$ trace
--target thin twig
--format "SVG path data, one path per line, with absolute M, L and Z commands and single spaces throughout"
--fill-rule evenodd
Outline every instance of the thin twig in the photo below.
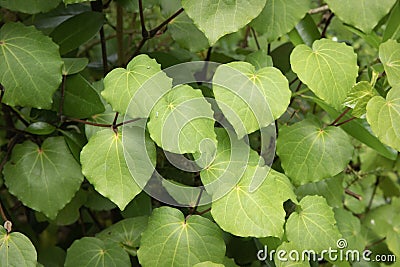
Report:
M 251 31 L 256 44 L 258 50 L 262 49 L 261 48 L 259 43 L 258 40 L 256 33 L 253 27 L 251 27 Z
M 200 212 L 196 212 L 197 215 L 202 215 L 212 210 L 210 209 L 212 208 L 209 208 Z
M 67 117 L 66 119 L 69 121 L 77 122 L 82 123 L 88 125 L 100 127 L 110 127 L 108 128 L 112 127 L 112 124 L 108 124 L 96 123 L 84 120 L 73 118 Z
M 115 127 L 117 128 L 123 125 L 135 122 L 141 119 L 142 118 L 136 118 L 134 119 L 129 120 L 116 124 Z
M 367 210 L 368 212 L 371 208 L 373 200 L 377 190 L 377 188 L 380 182 L 380 177 L 378 176 L 376 181 L 374 185 L 373 191 L 371 197 L 367 206 Z
M 104 29 L 103 25 L 100 30 L 101 49 L 102 54 L 103 72 L 103 76 L 105 77 L 108 72 L 108 60 L 107 55 L 106 42 L 104 30 Z
M 147 39 L 149 37 L 149 33 L 146 29 L 144 16 L 143 9 L 144 11 L 143 7 L 142 0 L 138 0 L 139 9 L 140 21 L 141 25 L 142 37 L 143 39 Z
M 338 123 L 333 126 L 336 126 L 337 127 L 349 122 L 357 118 L 358 117 L 352 117 L 342 122 Z
M 5 91 L 4 87 L 0 82 L 0 103 L 1 105 L 2 101 Z
M 59 117 L 61 120 L 63 112 L 63 108 L 65 97 L 65 89 L 66 79 L 66 75 L 62 75 L 61 92 L 61 94 L 59 106 Z
M 333 17 L 334 17 L 334 13 L 331 13 L 326 21 L 326 22 L 321 34 L 321 38 L 325 38 L 326 37 L 326 33 L 329 26 Z
M 311 9 L 308 11 L 308 15 L 309 13 L 310 15 L 319 13 L 324 12 L 328 10 L 329 10 L 329 6 L 328 5 L 324 5 L 313 9 Z
M 360 201 L 362 200 L 362 196 L 358 194 L 356 194 L 356 193 L 352 191 L 347 188 L 345 188 L 345 193 L 355 198 Z
M 328 125 L 331 126 L 335 126 L 337 122 L 351 110 L 351 108 L 347 107 L 334 121 L 330 124 Z

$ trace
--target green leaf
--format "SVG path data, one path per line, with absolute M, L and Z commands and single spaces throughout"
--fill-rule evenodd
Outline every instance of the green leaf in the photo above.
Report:
M 221 230 L 213 223 L 207 219 L 197 215 L 193 215 L 185 219 L 183 215 L 179 210 L 168 207 L 162 207 L 154 210 L 146 230 L 142 235 L 141 245 L 138 251 L 139 263 L 145 267 L 149 266 L 153 267 L 162 266 L 191 266 L 204 261 L 211 261 L 217 263 L 223 263 L 225 252 L 225 244 L 223 239 Z
M 63 0 L 63 1 L 66 5 L 71 4 L 79 3 L 95 1 L 97 0 Z
M 75 241 L 67 251 L 67 255 L 64 267 L 89 266 L 118 267 L 131 266 L 130 260 L 128 255 L 121 246 L 114 243 L 110 243 L 104 242 L 98 238 L 90 237 L 86 237 Z
M 389 84 L 392 86 L 397 86 L 400 82 L 400 44 L 393 40 L 389 40 L 379 46 L 379 57 L 384 67 L 388 80 Z
M 199 263 L 198 263 L 193 266 L 194 267 L 224 267 L 225 265 L 212 262 L 208 261 L 203 262 Z
M 342 109 L 342 104 L 351 88 L 355 84 L 358 74 L 357 57 L 352 48 L 343 43 L 339 43 L 326 39 L 322 39 L 314 42 L 312 48 L 305 45 L 299 45 L 294 48 L 290 59 L 293 71 L 297 74 L 300 80 L 304 83 L 320 98 L 338 110 Z
M 388 247 L 392 253 L 393 252 L 396 256 L 396 257 L 400 257 L 400 214 L 397 214 L 393 220 L 392 227 L 392 228 L 388 230 L 386 244 L 387 242 Z
M 70 225 L 77 221 L 79 218 L 81 214 L 80 215 L 80 210 L 81 206 L 85 203 L 87 199 L 87 195 L 85 191 L 81 190 L 79 190 L 69 203 L 62 209 L 58 212 L 57 216 L 55 219 L 56 224 L 59 225 Z
M 235 62 L 219 66 L 213 78 L 213 90 L 218 105 L 228 120 L 232 125 L 240 139 L 244 136 L 270 124 L 284 113 L 288 107 L 291 95 L 287 80 L 278 69 L 271 67 L 266 67 L 256 71 L 254 66 L 246 62 Z
M 366 245 L 366 241 L 361 231 L 361 225 L 360 220 L 356 217 L 350 212 L 342 208 L 338 208 L 334 210 L 335 216 L 335 220 L 337 221 L 337 225 L 343 237 L 346 241 L 347 245 L 342 249 L 349 250 L 357 250 L 362 253 Z
M 335 249 L 337 240 L 342 237 L 341 236 L 337 228 L 333 212 L 331 207 L 327 205 L 326 201 L 323 197 L 317 196 L 306 196 L 300 201 L 299 206 L 296 211 L 291 214 L 286 224 L 286 235 L 288 240 L 293 243 L 301 250 L 308 250 L 312 249 L 318 253 L 325 249 L 325 250 L 330 247 Z
M 340 126 L 344 130 L 350 135 L 363 143 L 376 150 L 380 154 L 389 159 L 394 160 L 397 158 L 397 152 L 389 147 L 384 145 L 381 141 L 379 141 L 377 137 L 371 133 L 368 124 L 365 120 L 357 119 L 348 122 Z M 321 100 L 315 97 L 303 96 L 304 98 L 309 99 L 318 104 L 322 108 L 333 118 L 336 118 L 341 114 Z M 347 120 L 351 118 L 350 114 L 346 114 L 343 118 L 343 120 Z
M 25 129 L 26 132 L 31 133 L 37 135 L 48 135 L 54 132 L 56 128 L 56 127 L 46 122 L 35 122 L 31 124 Z
M 254 19 L 251 23 L 255 30 L 260 33 L 264 35 L 269 43 L 275 40 L 283 35 L 293 29 L 298 22 L 305 16 L 311 5 L 311 0 L 300 0 L 296 1 L 286 0 L 268 0 L 264 8 L 258 17 Z
M 143 216 L 133 218 L 125 219 L 114 224 L 97 234 L 96 237 L 106 242 L 112 242 L 116 243 L 121 246 L 129 253 L 133 256 L 136 256 L 136 248 L 139 247 L 142 232 L 147 228 L 148 218 Z
M 182 5 L 188 16 L 192 19 L 199 29 L 203 31 L 207 37 L 211 46 L 215 44 L 221 37 L 229 33 L 235 32 L 246 25 L 260 13 L 265 5 L 266 0 L 239 0 L 235 1 L 211 0 L 202 0 L 196 1 L 186 0 L 182 0 Z
M 354 85 L 348 94 L 347 99 L 346 97 L 344 105 L 349 107 L 353 109 L 352 114 L 353 116 L 358 117 L 363 117 L 366 113 L 366 108 L 369 101 L 372 97 L 377 96 L 379 95 L 376 90 L 372 87 L 370 83 L 365 81 L 361 81 Z
M 273 67 L 273 62 L 271 56 L 269 56 L 267 52 L 263 50 L 258 50 L 258 51 L 251 53 L 246 56 L 245 61 L 248 62 L 254 66 L 256 71 L 265 67 Z
M 289 199 L 296 201 L 296 197 L 293 191 L 293 187 L 286 176 L 266 167 L 249 166 L 244 173 L 238 184 L 227 194 L 221 198 L 213 202 L 211 211 L 214 219 L 223 230 L 232 234 L 245 237 L 250 236 L 259 237 L 274 236 L 282 239 L 284 231 L 285 215 L 285 211 L 282 203 Z M 250 185 L 255 176 L 261 176 L 266 179 L 254 192 L 250 192 Z
M 386 42 L 389 39 L 398 40 L 400 37 L 400 4 L 398 1 L 393 8 L 388 19 L 385 30 L 382 37 L 382 42 Z
M 62 62 L 58 52 L 58 46 L 53 43 L 49 37 L 45 36 L 33 27 L 27 27 L 20 23 L 6 23 L 0 30 L 0 82 L 5 88 L 3 103 L 13 106 L 19 106 L 42 108 L 48 109 L 51 108 L 52 96 L 57 89 L 61 81 L 61 70 Z
M 393 5 L 395 4 L 396 0 L 384 0 L 380 1 L 370 0 L 353 1 L 349 0 L 325 0 L 331 10 L 344 22 L 348 24 L 352 25 L 358 28 L 366 33 L 370 33 L 378 23 L 384 16 L 388 14 Z
M 289 126 L 280 127 L 277 143 L 277 153 L 280 157 L 282 166 L 286 174 L 291 178 L 295 185 L 301 185 L 306 183 L 319 181 L 325 178 L 331 177 L 343 171 L 352 157 L 353 151 L 353 147 L 348 136 L 342 129 L 332 126 L 322 127 L 317 120 L 306 119 Z
M 148 123 L 148 127 L 151 138 L 157 143 L 157 145 L 168 151 L 181 154 L 188 153 L 192 153 L 200 151 L 200 144 L 207 139 L 212 142 L 216 143 L 216 137 L 214 131 L 214 125 L 213 112 L 210 105 L 203 96 L 200 90 L 196 90 L 188 85 L 180 85 L 173 88 L 158 101 L 154 106 L 150 114 L 150 119 Z
M 154 104 L 159 97 L 154 98 L 152 93 L 156 94 L 155 90 L 159 89 L 151 83 L 145 83 L 151 78 L 153 78 L 155 83 L 163 88 L 168 88 L 168 91 L 172 86 L 172 82 L 161 70 L 160 66 L 154 59 L 150 59 L 147 55 L 139 55 L 129 62 L 126 69 L 120 68 L 116 68 L 109 73 L 107 75 L 104 80 L 104 89 L 101 94 L 112 107 L 113 109 L 121 114 L 125 114 L 133 96 L 137 93 L 140 88 L 146 84 L 150 89 L 141 91 L 149 98 L 147 99 L 139 97 L 137 98 L 141 100 L 141 105 L 148 103 Z M 139 114 L 135 113 L 130 115 L 134 117 L 148 116 L 152 107 L 145 106 L 143 111 Z
M 334 207 L 341 207 L 343 204 L 344 193 L 344 189 L 342 184 L 343 182 L 343 178 L 337 176 L 335 177 L 326 179 L 318 182 L 312 183 L 308 183 L 298 187 L 295 192 L 298 197 L 302 198 L 307 195 L 316 195 L 323 196 L 326 200 L 329 206 Z
M 11 10 L 29 14 L 35 14 L 43 12 L 46 12 L 51 10 L 58 6 L 61 1 L 62 0 L 39 0 L 41 1 L 35 0 L 0 0 L 0 6 Z
M 82 150 L 81 155 L 82 172 L 88 180 L 95 188 L 99 193 L 113 201 L 122 210 L 141 191 L 144 184 L 137 185 L 135 178 L 131 174 L 128 166 L 125 160 L 122 141 L 123 136 L 121 132 L 116 133 L 111 129 L 106 129 L 96 133 L 89 141 Z M 127 135 L 132 135 L 128 138 L 137 138 L 137 142 L 144 141 L 144 129 L 140 127 L 132 127 L 123 132 Z M 152 161 L 155 163 L 155 145 L 146 147 L 151 150 Z M 143 180 L 147 181 L 151 177 L 151 173 L 144 171 L 144 175 Z M 135 150 L 135 146 L 130 147 L 125 149 Z M 142 166 L 143 170 L 147 167 Z
M 0 266 L 18 266 L 35 267 L 37 263 L 37 254 L 35 248 L 31 242 L 26 236 L 21 233 L 17 232 L 7 233 L 6 229 L 0 226 Z
M 174 40 L 183 48 L 187 49 L 194 52 L 200 51 L 205 49 L 209 47 L 208 40 L 204 34 L 194 25 L 193 20 L 189 18 L 185 12 L 184 12 L 168 23 L 168 31 L 171 35 Z M 182 7 L 180 0 L 162 0 L 161 2 L 162 14 L 167 18 L 174 14 L 178 10 Z M 190 38 L 187 37 L 190 36 Z
M 63 113 L 64 115 L 76 118 L 86 118 L 90 116 L 104 112 L 105 110 L 104 106 L 101 100 L 99 95 L 91 84 L 80 74 L 75 74 L 77 75 L 67 76 L 65 83 L 65 87 L 63 109 Z M 59 92 L 55 95 L 57 100 L 54 103 L 54 107 L 57 111 L 59 108 L 60 99 L 60 94 Z
M 125 218 L 135 217 L 142 216 L 148 216 L 151 214 L 152 210 L 152 200 L 150 196 L 143 191 L 135 197 L 127 206 L 123 212 L 121 212 L 121 215 Z
M 231 132 L 221 128 L 214 128 L 217 135 L 217 149 L 214 156 L 196 159 L 196 163 L 203 168 L 200 174 L 202 182 L 209 194 L 213 195 L 214 199 L 221 197 L 230 191 L 239 181 L 248 165 L 255 166 L 259 165 L 261 159 L 257 152 L 253 150 L 242 140 L 238 140 L 236 136 Z
M 63 55 L 77 48 L 91 39 L 97 34 L 104 23 L 104 15 L 100 12 L 87 11 L 89 12 L 84 12 L 70 18 L 63 22 L 52 31 L 50 35 L 53 39 L 60 47 L 60 54 Z
M 400 151 L 400 87 L 393 87 L 389 92 L 386 97 L 386 101 L 382 96 L 376 96 L 371 99 L 368 103 L 367 108 L 367 118 L 368 122 L 371 126 L 372 131 L 375 133 L 380 141 L 390 146 L 399 151 Z
M 51 137 L 46 139 L 40 147 L 32 142 L 27 141 L 14 147 L 11 158 L 4 168 L 3 172 L 9 192 L 13 194 L 27 206 L 35 210 L 42 212 L 49 218 L 54 219 L 59 211 L 69 202 L 78 190 L 83 180 L 81 169 L 79 165 L 71 154 L 65 142 L 63 137 Z
M 306 15 L 298 24 L 297 24 L 293 30 L 289 32 L 288 36 L 289 36 L 291 42 L 296 46 L 302 44 L 304 44 L 310 47 L 311 47 L 314 42 L 315 41 L 319 39 L 320 39 L 321 35 L 317 26 L 314 20 L 311 15 L 307 14 Z
M 89 62 L 90 61 L 86 58 L 62 58 L 62 59 L 64 63 L 62 73 L 64 75 L 70 75 L 78 73 L 82 71 L 86 67 Z

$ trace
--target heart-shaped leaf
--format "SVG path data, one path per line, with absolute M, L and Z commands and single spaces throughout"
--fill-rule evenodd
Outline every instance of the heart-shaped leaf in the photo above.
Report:
M 215 44 L 219 38 L 229 33 L 235 32 L 246 25 L 260 13 L 265 5 L 266 0 L 238 0 L 234 1 L 214 0 L 200 0 L 196 1 L 188 0 L 182 0 L 182 5 L 185 11 L 198 27 L 204 32 L 208 39 L 211 46 Z
M 338 110 L 342 109 L 342 104 L 351 88 L 356 82 L 356 78 L 358 74 L 357 57 L 352 48 L 343 43 L 339 43 L 326 39 L 322 39 L 314 42 L 312 48 L 305 45 L 299 45 L 295 47 L 290 57 L 290 61 L 294 72 L 298 75 L 299 79 L 304 83 L 320 98 Z
M 280 157 L 282 166 L 286 174 L 291 178 L 295 185 L 299 185 L 311 182 L 315 182 L 335 175 L 343 171 L 348 163 L 351 159 L 353 151 L 353 147 L 348 136 L 343 130 L 338 127 L 330 126 L 324 128 L 315 120 L 307 119 L 292 125 L 280 127 L 277 143 L 277 153 Z
M 146 141 L 143 127 L 125 127 L 124 133 L 119 132 L 115 133 L 112 129 L 107 129 L 100 131 L 93 135 L 89 141 L 82 150 L 81 155 L 82 172 L 88 180 L 95 188 L 99 193 L 113 201 L 122 210 L 136 195 L 140 193 L 146 181 L 150 179 L 152 173 L 146 166 L 142 166 L 142 172 L 143 177 L 132 177 L 124 156 L 124 151 L 122 140 L 123 134 L 130 135 L 128 139 L 136 139 L 138 143 Z M 155 147 L 150 144 L 147 148 L 150 153 L 152 162 L 155 163 Z M 136 150 L 135 146 L 130 146 L 125 149 L 132 150 Z M 144 183 L 139 185 L 136 182 L 139 178 Z
M 388 80 L 389 84 L 393 86 L 397 86 L 400 82 L 400 44 L 398 43 L 394 40 L 388 40 L 388 41 L 384 43 L 379 46 L 379 56 L 384 67 Z
M 197 215 L 193 215 L 185 219 L 183 215 L 179 210 L 168 207 L 162 207 L 154 210 L 146 230 L 142 235 L 141 245 L 137 253 L 140 262 L 144 267 L 171 266 L 192 266 L 198 263 L 208 260 L 217 263 L 223 263 L 225 252 L 225 244 L 223 239 L 221 230 L 213 223 L 207 219 Z
M 277 69 L 273 67 L 266 67 L 256 71 L 252 64 L 245 62 L 234 62 L 217 67 L 213 80 L 213 90 L 218 105 L 234 128 L 239 138 L 244 136 L 270 124 L 284 113 L 289 104 L 291 93 L 287 80 L 283 74 Z
M 192 153 L 200 151 L 200 144 L 207 139 L 212 142 L 216 143 L 216 137 L 214 131 L 214 125 L 213 112 L 210 105 L 203 96 L 200 90 L 196 90 L 188 85 L 180 85 L 172 89 L 157 102 L 151 112 L 148 127 L 151 137 L 159 146 L 168 151 L 181 154 L 188 153 Z
M 50 109 L 52 102 L 52 95 L 57 89 L 62 79 L 61 68 L 63 63 L 58 52 L 58 46 L 48 37 L 44 35 L 32 26 L 28 27 L 20 23 L 6 23 L 0 30 L 0 83 L 4 86 L 5 90 L 3 102 L 12 106 L 20 106 Z
M 370 125 L 372 130 L 377 136 L 381 142 L 392 147 L 400 152 L 400 87 L 393 87 L 389 92 L 386 97 L 386 101 L 382 96 L 376 96 L 371 99 L 368 103 L 367 108 L 367 120 Z
M 289 199 L 296 201 L 296 197 L 293 191 L 293 187 L 286 176 L 266 167 L 249 166 L 244 173 L 239 182 L 230 192 L 221 198 L 213 202 L 211 211 L 214 219 L 223 230 L 231 233 L 237 236 L 250 236 L 259 237 L 274 236 L 280 238 L 283 236 L 285 219 L 285 211 L 282 203 Z M 254 192 L 250 192 L 250 185 L 255 176 L 263 176 L 264 181 Z
M 127 267 L 131 266 L 130 260 L 128 255 L 120 245 L 115 243 L 110 242 L 105 242 L 97 238 L 91 237 L 86 237 L 75 241 L 68 249 L 65 263 L 65 267 L 87 266 L 102 267 L 110 267 L 108 266 L 117 267 Z
M 0 266 L 12 266 L 37 267 L 37 254 L 35 248 L 31 242 L 26 236 L 21 233 L 17 232 L 7 233 L 6 229 L 0 226 Z
M 21 200 L 25 205 L 43 213 L 51 219 L 55 219 L 57 212 L 65 206 L 72 198 L 78 190 L 83 179 L 80 166 L 70 152 L 65 142 L 63 137 L 51 137 L 46 139 L 40 147 L 36 144 L 30 141 L 25 141 L 24 143 L 16 145 L 13 150 L 11 158 L 4 168 L 3 172 L 6 184 L 10 192 Z
M 122 114 L 125 114 L 132 99 L 138 91 L 152 76 L 155 84 L 160 86 L 169 90 L 172 86 L 171 80 L 161 71 L 161 67 L 154 59 L 150 59 L 147 55 L 139 55 L 129 62 L 126 69 L 120 68 L 116 68 L 109 73 L 107 75 L 104 80 L 104 90 L 100 93 L 112 107 L 116 111 Z M 141 113 L 136 112 L 130 116 L 132 117 L 147 117 L 149 114 L 153 104 L 157 101 L 159 94 L 155 98 L 152 94 L 156 93 L 157 86 L 147 83 L 149 90 L 142 90 L 143 98 L 140 94 L 140 105 L 150 105 L 145 107 L 145 111 Z
M 347 0 L 325 0 L 331 10 L 344 22 L 358 28 L 366 33 L 370 33 L 382 18 L 389 12 L 392 7 L 396 2 L 396 0 L 383 0 L 379 1 L 371 0 L 361 0 L 357 1 Z
M 328 205 L 323 197 L 319 196 L 305 196 L 300 202 L 296 211 L 291 214 L 286 224 L 286 235 L 288 240 L 293 243 L 301 250 L 313 250 L 318 253 L 329 248 L 337 248 L 337 240 L 342 237 L 337 227 L 332 208 Z
M 263 33 L 266 37 L 268 42 L 274 41 L 279 37 L 288 32 L 295 27 L 298 22 L 305 16 L 307 12 L 310 8 L 311 2 L 310 0 L 299 0 L 295 1 L 287 0 L 268 0 L 264 8 L 258 17 L 253 20 L 251 24 L 259 33 Z

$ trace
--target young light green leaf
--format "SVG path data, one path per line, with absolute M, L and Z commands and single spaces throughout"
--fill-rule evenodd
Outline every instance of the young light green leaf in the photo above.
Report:
M 211 211 L 214 219 L 222 229 L 235 235 L 245 237 L 250 236 L 259 237 L 274 236 L 282 239 L 284 231 L 285 215 L 285 211 L 282 203 L 289 199 L 295 202 L 297 198 L 293 192 L 293 187 L 286 176 L 266 167 L 249 166 L 244 173 L 239 182 L 230 192 L 221 198 L 213 202 Z M 249 192 L 251 181 L 258 176 L 266 177 L 264 181 L 253 193 Z
M 222 128 L 215 128 L 218 143 L 216 152 L 214 156 L 200 158 L 196 160 L 196 163 L 204 169 L 200 173 L 201 180 L 207 191 L 215 199 L 221 197 L 230 191 L 239 181 L 248 165 L 255 166 L 262 164 L 260 156 L 253 150 L 242 140 L 238 140 L 235 134 Z
M 39 1 L 35 0 L 0 0 L 0 6 L 8 9 L 14 11 L 30 14 L 35 14 L 49 11 L 57 7 L 61 0 L 43 0 Z
M 300 202 L 296 211 L 291 214 L 286 224 L 286 235 L 288 240 L 293 243 L 301 250 L 308 250 L 312 249 L 318 253 L 327 248 L 336 248 L 337 240 L 342 237 L 337 227 L 333 212 L 331 207 L 327 205 L 326 200 L 320 196 L 305 196 Z
M 188 153 L 192 153 L 200 151 L 200 144 L 206 140 L 216 143 L 216 136 L 214 132 L 214 125 L 213 112 L 210 105 L 203 96 L 200 90 L 196 90 L 188 85 L 180 85 L 172 89 L 157 102 L 150 114 L 150 119 L 147 125 L 152 139 L 161 147 L 165 150 L 175 153 L 181 154 Z
M 21 233 L 17 232 L 8 233 L 6 229 L 0 226 L 0 266 L 14 266 L 35 267 L 37 263 L 37 254 L 35 248 L 31 242 L 26 236 Z
M 51 219 L 55 218 L 58 211 L 62 209 L 72 198 L 78 190 L 83 180 L 80 166 L 70 152 L 65 142 L 63 137 L 51 137 L 46 139 L 40 147 L 36 144 L 30 141 L 25 141 L 24 143 L 16 145 L 13 150 L 11 158 L 4 168 L 3 173 L 5 178 L 5 182 L 10 192 L 20 200 L 27 206 L 35 210 L 42 212 Z
M 264 8 L 258 17 L 255 18 L 250 24 L 260 33 L 265 35 L 269 43 L 276 40 L 279 37 L 293 29 L 298 22 L 305 16 L 311 5 L 311 0 L 300 0 L 296 1 L 286 0 L 268 0 Z
M 382 63 L 384 67 L 388 80 L 389 84 L 394 87 L 400 84 L 400 44 L 394 40 L 389 40 L 379 46 L 379 56 Z
M 347 99 L 346 97 L 344 105 L 349 107 L 353 109 L 352 114 L 354 116 L 359 118 L 364 116 L 366 112 L 366 107 L 370 99 L 375 96 L 379 95 L 369 82 L 363 81 L 361 81 L 354 85 L 348 94 Z
M 106 242 L 112 242 L 116 243 L 121 246 L 129 253 L 134 256 L 136 256 L 136 248 L 139 247 L 142 232 L 147 228 L 148 217 L 143 216 L 133 218 L 125 219 L 114 224 L 97 234 L 96 237 Z
M 194 267 L 223 267 L 226 265 L 222 264 L 216 263 L 208 261 L 206 261 L 204 262 L 198 263 L 193 266 Z
M 50 35 L 53 39 L 60 47 L 60 54 L 63 55 L 77 48 L 91 39 L 96 35 L 104 23 L 104 17 L 103 13 L 99 12 L 87 11 L 74 16 L 68 19 L 59 25 L 52 31 Z
M 141 192 L 142 188 L 145 184 L 138 185 L 135 179 L 131 174 L 125 160 L 122 141 L 123 136 L 121 132 L 116 133 L 111 129 L 106 129 L 96 133 L 89 141 L 82 150 L 81 155 L 82 172 L 88 180 L 93 185 L 98 192 L 112 201 L 122 210 L 137 194 Z M 133 127 L 124 131 L 124 134 L 135 136 L 140 141 L 145 142 L 144 129 L 140 127 Z M 151 176 L 146 167 L 142 167 L 143 171 L 145 177 L 141 177 L 142 181 L 147 181 Z M 152 157 L 152 162 L 155 163 L 155 145 L 147 147 Z M 125 147 L 129 150 L 135 149 L 135 147 Z
M 338 127 L 330 126 L 324 128 L 315 120 L 307 119 L 289 126 L 280 127 L 277 143 L 277 153 L 280 157 L 282 166 L 286 173 L 292 180 L 295 185 L 301 185 L 306 183 L 319 181 L 325 178 L 331 177 L 343 171 L 348 163 L 351 159 L 354 149 L 347 134 L 343 130 Z
M 347 0 L 325 0 L 331 10 L 344 22 L 358 28 L 366 33 L 370 33 L 378 23 L 390 10 L 394 4 L 395 4 L 396 0 L 380 0 L 382 1 L 368 0 L 355 1 Z
M 232 125 L 240 139 L 245 135 L 267 126 L 282 115 L 286 110 L 289 104 L 291 93 L 287 80 L 279 70 L 273 67 L 266 67 L 256 71 L 254 66 L 246 62 L 233 62 L 218 67 L 213 78 L 213 90 L 218 105 L 228 120 Z
M 66 261 L 64 266 L 67 267 L 87 266 L 116 267 L 127 267 L 131 266 L 130 260 L 128 255 L 121 246 L 115 243 L 108 243 L 94 237 L 86 237 L 75 241 L 67 251 Z
M 290 59 L 293 71 L 297 74 L 300 80 L 304 83 L 320 98 L 338 110 L 342 109 L 342 104 L 351 88 L 356 82 L 356 78 L 358 74 L 357 57 L 352 48 L 343 43 L 339 43 L 326 39 L 322 39 L 314 42 L 312 48 L 305 45 L 300 45 L 296 46 L 291 55 Z
M 76 118 L 86 118 L 90 116 L 104 112 L 105 110 L 104 106 L 101 100 L 99 95 L 94 88 L 91 83 L 85 79 L 81 74 L 75 74 L 77 75 L 67 76 L 65 83 L 65 87 L 63 107 L 63 113 L 64 115 Z M 54 101 L 54 107 L 58 112 L 59 108 L 60 98 L 61 98 L 60 91 L 55 94 L 56 101 Z
M 168 207 L 162 207 L 154 210 L 146 230 L 142 235 L 141 244 L 138 253 L 139 262 L 145 267 L 170 266 L 191 266 L 204 261 L 211 261 L 217 263 L 223 263 L 225 252 L 225 244 L 223 239 L 221 230 L 213 223 L 207 219 L 197 215 L 193 215 L 185 219 L 183 215 L 179 210 Z
M 174 40 L 182 47 L 191 51 L 195 52 L 200 51 L 205 49 L 209 46 L 207 36 L 194 25 L 193 20 L 189 18 L 185 12 L 184 12 L 168 23 L 168 31 L 171 35 Z M 163 15 L 167 18 L 174 14 L 178 10 L 182 7 L 180 0 L 161 0 L 161 6 Z M 187 37 L 190 36 L 190 38 Z
M 52 98 L 53 93 L 57 90 L 62 78 L 61 72 L 62 62 L 59 54 L 57 45 L 51 41 L 49 37 L 43 35 L 40 31 L 36 30 L 33 26 L 27 27 L 20 23 L 6 23 L 0 30 L 0 83 L 4 86 L 5 90 L 3 101 L 6 104 L 13 106 L 22 106 L 48 109 L 51 108 Z
M 210 46 L 214 45 L 221 37 L 229 33 L 235 32 L 246 25 L 260 13 L 265 5 L 266 0 L 237 0 L 233 2 L 228 2 L 221 0 L 202 0 L 196 1 L 186 0 L 182 0 L 182 5 L 185 11 L 198 27 L 198 28 L 204 32 L 208 39 Z
M 63 75 L 70 75 L 78 73 L 84 69 L 87 65 L 89 62 L 88 58 L 62 58 L 63 62 L 64 62 L 63 69 L 62 71 Z
M 152 77 L 156 79 L 154 82 L 159 85 L 168 90 L 172 87 L 172 82 L 161 70 L 160 66 L 154 59 L 150 59 L 147 55 L 139 55 L 129 62 L 126 69 L 121 68 L 117 68 L 108 73 L 104 80 L 104 89 L 101 94 L 112 107 L 113 109 L 121 114 L 125 114 L 132 98 L 145 83 Z M 149 97 L 149 99 L 140 98 L 143 103 L 155 103 L 158 98 L 153 99 L 152 94 L 154 90 L 159 89 L 154 86 L 142 93 Z M 133 117 L 148 116 L 150 112 L 144 112 L 137 114 L 129 114 Z M 150 111 L 153 106 L 147 107 L 146 105 L 146 111 Z
M 383 97 L 377 96 L 373 97 L 368 103 L 367 108 L 367 120 L 370 125 L 372 130 L 377 136 L 381 142 L 392 147 L 400 152 L 400 87 L 393 87 L 386 96 L 386 101 Z

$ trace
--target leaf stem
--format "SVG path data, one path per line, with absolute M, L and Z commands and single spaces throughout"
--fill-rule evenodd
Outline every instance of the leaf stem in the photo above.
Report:
M 344 116 L 352 109 L 348 107 L 330 124 L 328 125 L 331 126 L 336 126 L 336 123 L 344 117 L 342 116 Z
M 142 38 L 135 51 L 131 57 L 129 58 L 128 62 L 132 60 L 136 55 L 138 55 L 141 49 L 144 45 L 146 41 L 154 37 L 163 27 L 169 23 L 180 14 L 184 11 L 183 7 L 178 10 L 172 15 L 156 27 L 148 31 L 145 29 L 145 25 L 143 13 L 143 8 L 140 8 L 141 2 L 143 1 L 139 0 L 139 10 L 141 19 L 142 31 Z
M 5 91 L 4 87 L 0 82 L 0 103 L 1 105 L 2 101 Z
M 257 35 L 253 27 L 251 27 L 251 31 L 256 44 L 258 50 L 262 50 L 261 49 L 257 36 Z
M 116 5 L 116 14 L 117 18 L 116 27 L 117 49 L 118 65 L 121 66 L 124 64 L 124 56 L 123 37 L 123 9 L 121 5 L 117 2 Z
M 69 118 L 69 117 L 66 119 L 70 121 L 82 123 L 88 125 L 100 127 L 112 127 L 112 125 L 110 124 L 106 124 L 96 123 L 84 120 L 73 118 Z
M 331 13 L 326 21 L 326 22 L 321 34 L 321 38 L 325 38 L 326 37 L 326 33 L 329 26 L 333 17 L 334 17 L 334 13 Z
M 380 182 L 380 177 L 378 176 L 376 181 L 374 185 L 373 191 L 370 199 L 368 203 L 367 210 L 368 212 L 371 209 L 372 203 L 377 190 L 377 188 Z
M 63 115 L 62 116 L 63 112 L 63 108 L 65 97 L 65 89 L 66 79 L 66 75 L 62 75 L 61 91 L 61 95 L 60 99 L 58 115 L 59 115 L 60 121 L 62 121 L 61 119 Z
M 352 117 L 350 118 L 345 120 L 345 121 L 338 123 L 333 126 L 336 126 L 337 127 L 342 125 L 353 120 L 357 118 L 358 117 Z
M 352 191 L 347 188 L 345 188 L 345 193 L 351 196 L 360 201 L 362 200 L 362 196 L 358 194 L 356 194 L 356 193 Z

